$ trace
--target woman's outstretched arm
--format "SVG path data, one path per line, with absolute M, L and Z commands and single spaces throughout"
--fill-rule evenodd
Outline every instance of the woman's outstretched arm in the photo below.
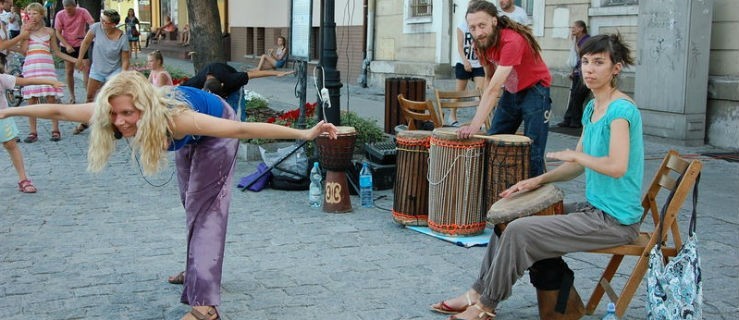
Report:
M 244 139 L 255 138 L 286 139 L 312 140 L 322 133 L 328 133 L 331 138 L 336 138 L 336 128 L 333 124 L 327 123 L 322 121 L 312 128 L 301 130 L 273 124 L 235 121 L 220 118 L 198 113 L 193 111 L 186 111 L 175 116 L 174 121 L 175 124 L 173 128 L 175 137 L 178 138 L 187 135 L 198 135 L 215 137 Z
M 8 108 L 0 110 L 0 119 L 16 116 L 36 117 L 39 118 L 59 120 L 84 123 L 89 122 L 93 113 L 94 103 L 88 103 L 84 104 L 69 105 L 61 104 L 39 104 L 28 106 Z

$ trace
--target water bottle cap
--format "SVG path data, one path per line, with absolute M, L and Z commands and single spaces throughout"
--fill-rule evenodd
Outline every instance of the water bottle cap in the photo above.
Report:
M 607 311 L 610 312 L 615 312 L 616 308 L 615 309 L 615 304 L 612 302 L 610 302 L 607 307 Z
M 319 163 L 316 161 L 315 160 L 313 167 L 316 168 L 319 166 Z

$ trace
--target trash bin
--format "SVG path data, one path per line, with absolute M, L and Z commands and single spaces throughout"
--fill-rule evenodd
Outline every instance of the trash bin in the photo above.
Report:
M 407 99 L 417 101 L 425 101 L 426 83 L 425 79 L 419 78 L 399 77 L 397 78 L 386 78 L 385 83 L 385 111 L 384 132 L 388 134 L 394 134 L 397 125 L 406 123 L 405 119 L 400 108 L 397 98 L 398 94 L 403 94 Z

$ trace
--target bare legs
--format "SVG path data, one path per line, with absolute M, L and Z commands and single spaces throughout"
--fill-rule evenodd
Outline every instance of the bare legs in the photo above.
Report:
M 27 143 L 32 143 L 38 140 L 37 126 L 37 122 L 35 117 L 28 117 L 29 121 L 29 127 L 30 131 L 28 136 L 23 141 Z M 51 120 L 52 124 L 52 140 L 58 141 L 60 136 L 59 133 L 59 124 L 58 120 Z M 28 100 L 28 105 L 39 104 L 39 97 L 33 97 Z M 46 102 L 51 104 L 56 103 L 56 96 L 46 96 Z
M 101 82 L 93 78 L 89 78 L 87 84 L 86 102 L 93 102 L 98 91 L 102 85 Z M 89 125 L 86 123 L 81 123 L 74 129 L 73 134 L 79 134 L 88 128 Z
M 137 59 L 137 55 L 138 51 L 140 51 L 139 45 L 139 41 L 137 40 L 133 41 L 129 41 L 129 46 L 132 53 L 133 53 L 134 59 Z
M 75 66 L 73 63 L 65 61 L 65 76 L 67 88 L 70 95 L 68 101 L 69 104 L 73 104 L 76 103 L 76 98 L 74 80 L 74 76 Z M 83 75 L 83 84 L 86 88 L 88 82 L 89 72 L 89 59 L 83 59 L 83 70 L 81 71 Z
M 13 165 L 17 172 L 20 181 L 27 180 L 28 178 L 25 169 L 22 156 L 21 151 L 16 142 L 14 138 L 10 140 L 3 143 L 4 148 L 6 149 L 11 159 Z
M 256 70 L 260 70 L 275 69 L 276 61 L 271 55 L 267 54 L 263 54 L 260 58 L 260 61 L 256 69 Z

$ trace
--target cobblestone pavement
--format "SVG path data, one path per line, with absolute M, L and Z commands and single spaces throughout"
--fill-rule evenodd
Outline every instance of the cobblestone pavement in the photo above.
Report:
M 40 192 L 26 195 L 17 190 L 17 177 L 6 152 L 0 152 L 0 194 L 4 195 L 0 227 L 0 312 L 7 319 L 178 319 L 190 308 L 179 303 L 181 287 L 166 283 L 166 277 L 184 268 L 185 248 L 184 212 L 177 196 L 176 180 L 172 176 L 173 164 L 154 177 L 143 178 L 125 142 L 120 142 L 108 168 L 98 175 L 86 172 L 87 133 L 72 136 L 73 123 L 62 123 L 63 140 L 50 143 L 50 121 L 39 120 L 39 143 L 21 144 L 28 173 Z M 360 208 L 358 197 L 352 196 L 353 212 L 346 214 L 329 214 L 307 206 L 307 191 L 282 191 L 267 189 L 255 194 L 234 189 L 226 248 L 222 294 L 224 319 L 445 319 L 427 310 L 430 304 L 465 291 L 478 271 L 484 248 L 462 248 L 400 227 L 391 221 L 392 191 L 377 191 L 376 208 Z M 650 179 L 663 154 L 671 148 L 704 161 L 698 208 L 699 248 L 703 264 L 705 319 L 736 319 L 739 313 L 739 250 L 738 164 L 699 155 L 705 151 L 721 151 L 707 147 L 689 148 L 648 141 L 645 181 Z M 498 319 L 537 319 L 536 295 L 526 275 L 515 285 L 512 297 L 500 305 Z M 607 262 L 605 256 L 578 253 L 565 258 L 576 273 L 575 284 L 584 300 L 588 297 L 600 272 Z M 290 106 L 292 89 L 295 78 L 254 80 L 252 89 Z M 376 89 L 351 88 L 353 108 L 378 118 L 384 107 Z M 645 290 L 643 282 L 626 314 L 629 319 L 645 318 Z M 551 132 L 548 147 L 550 151 L 574 146 L 577 138 Z M 561 184 L 569 201 L 582 200 L 583 179 Z M 239 160 L 236 178 L 254 171 L 258 162 Z M 16 118 L 22 137 L 27 133 L 27 120 Z M 685 230 L 688 205 L 684 207 L 681 224 Z M 595 315 L 604 314 L 606 304 L 602 301 Z M 625 275 L 619 272 L 617 280 L 623 282 Z

